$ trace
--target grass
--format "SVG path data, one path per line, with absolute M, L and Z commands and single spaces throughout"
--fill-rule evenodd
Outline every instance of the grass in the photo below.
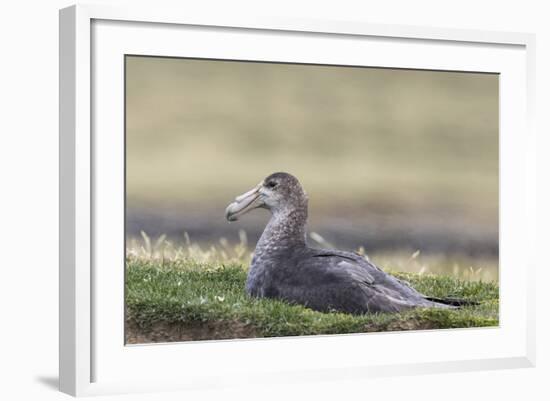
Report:
M 224 237 L 219 238 L 216 243 L 201 244 L 191 239 L 188 233 L 184 232 L 182 241 L 175 241 L 163 234 L 157 238 L 150 238 L 145 232 L 141 231 L 141 237 L 127 237 L 127 256 L 133 260 L 164 261 L 177 261 L 186 260 L 209 265 L 215 265 L 231 263 L 245 265 L 249 265 L 252 255 L 252 251 L 248 243 L 248 237 L 245 230 L 239 229 L 238 234 L 238 242 L 233 242 Z M 377 265 L 392 271 L 425 274 L 449 275 L 467 281 L 483 281 L 487 282 L 498 281 L 498 259 L 490 256 L 471 256 L 461 253 L 456 254 L 446 253 L 423 253 L 419 250 L 409 249 L 394 249 L 390 251 L 368 251 L 369 257 L 376 261 Z M 318 232 L 309 232 L 309 243 L 322 248 L 336 248 L 333 244 L 329 243 Z M 362 246 L 353 250 L 363 255 L 368 252 Z
M 242 257 L 226 257 L 226 261 L 211 259 L 204 263 L 182 255 L 170 258 L 144 257 L 129 251 L 126 264 L 126 306 L 127 310 L 126 337 L 127 343 L 135 343 L 259 337 L 289 336 L 428 329 L 441 329 L 498 326 L 498 285 L 494 282 L 468 281 L 446 276 L 427 274 L 392 272 L 397 276 L 408 281 L 417 289 L 427 295 L 439 297 L 457 297 L 478 301 L 479 305 L 466 307 L 456 310 L 418 309 L 401 313 L 353 315 L 338 313 L 320 313 L 301 306 L 275 300 L 250 298 L 244 291 L 247 264 Z

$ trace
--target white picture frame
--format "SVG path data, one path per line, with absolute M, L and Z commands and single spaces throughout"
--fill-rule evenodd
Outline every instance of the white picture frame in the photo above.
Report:
M 534 79 L 534 36 L 529 34 L 369 24 L 365 22 L 298 20 L 287 18 L 228 19 L 143 8 L 120 9 L 103 6 L 77 5 L 60 11 L 60 390 L 74 396 L 242 385 L 252 378 L 258 383 L 269 383 L 363 377 L 535 366 L 534 309 L 534 252 L 530 252 L 535 237 L 535 136 L 531 125 Z M 387 67 L 493 72 L 501 74 L 500 169 L 500 268 L 501 306 L 500 327 L 493 328 L 272 339 L 212 341 L 127 347 L 120 335 L 123 325 L 123 246 L 123 156 L 123 105 L 122 64 L 124 54 L 137 54 L 363 65 Z

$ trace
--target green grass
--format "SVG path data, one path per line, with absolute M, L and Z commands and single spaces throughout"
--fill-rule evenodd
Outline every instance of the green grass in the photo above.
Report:
M 463 298 L 478 301 L 480 305 L 454 310 L 420 309 L 394 314 L 351 315 L 340 313 L 319 313 L 299 305 L 292 305 L 283 301 L 250 298 L 245 292 L 246 269 L 241 262 L 218 262 L 200 263 L 187 259 L 162 261 L 129 257 L 127 261 L 126 275 L 127 343 L 256 337 L 291 336 L 405 330 L 498 326 L 498 287 L 495 282 L 464 281 L 447 276 L 439 276 L 427 274 L 392 273 L 407 280 L 416 288 L 427 295 L 441 297 L 446 296 Z

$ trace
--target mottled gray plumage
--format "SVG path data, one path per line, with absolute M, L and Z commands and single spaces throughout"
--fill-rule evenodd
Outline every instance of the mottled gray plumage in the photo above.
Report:
M 317 249 L 308 246 L 306 240 L 306 227 L 308 212 L 308 199 L 298 180 L 288 173 L 274 173 L 266 178 L 252 190 L 238 197 L 226 210 L 226 218 L 231 221 L 235 220 L 241 215 L 255 208 L 265 208 L 271 211 L 272 216 L 257 244 L 247 278 L 246 290 L 251 296 L 281 299 L 289 302 L 301 304 L 318 311 L 328 311 L 333 310 L 356 314 L 372 312 L 395 312 L 416 307 L 452 308 L 452 306 L 429 300 L 406 283 L 386 273 L 357 253 L 328 249 Z

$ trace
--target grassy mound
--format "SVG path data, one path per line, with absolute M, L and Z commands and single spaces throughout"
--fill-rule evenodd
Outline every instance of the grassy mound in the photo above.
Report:
M 274 300 L 256 299 L 247 296 L 244 290 L 246 270 L 240 263 L 204 264 L 186 260 L 163 262 L 150 260 L 128 259 L 126 269 L 126 343 L 137 343 L 260 337 L 333 334 L 404 330 L 437 329 L 498 326 L 498 286 L 494 283 L 462 281 L 448 276 L 422 275 L 406 273 L 392 273 L 397 276 L 410 282 L 412 286 L 427 295 L 438 297 L 455 297 L 478 301 L 480 305 L 465 307 L 458 310 L 418 309 L 401 313 L 385 314 L 352 315 L 340 313 L 324 313 L 316 312 L 302 306 Z

